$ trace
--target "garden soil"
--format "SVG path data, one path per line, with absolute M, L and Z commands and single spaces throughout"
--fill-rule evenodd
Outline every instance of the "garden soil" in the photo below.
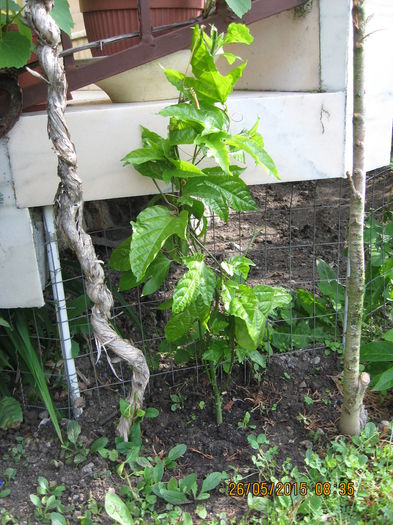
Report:
M 209 385 L 201 367 L 176 371 L 170 366 L 164 367 L 151 380 L 146 396 L 146 406 L 158 408 L 159 416 L 155 419 L 145 420 L 142 426 L 142 436 L 145 455 L 158 455 L 163 458 L 173 446 L 183 442 L 188 448 L 170 475 L 180 477 L 196 471 L 200 483 L 209 472 L 224 470 L 233 475 L 238 473 L 252 481 L 258 479 L 251 457 L 253 452 L 246 439 L 249 434 L 264 433 L 272 446 L 277 446 L 277 462 L 280 466 L 287 456 L 303 470 L 306 450 L 310 448 L 322 454 L 328 442 L 338 435 L 337 426 L 340 412 L 342 355 L 321 348 L 268 356 L 266 370 L 256 378 L 247 364 L 238 367 L 224 397 L 223 423 L 220 427 L 215 424 L 214 403 Z M 257 263 L 250 276 L 252 285 L 258 282 L 296 287 L 300 283 L 311 291 L 315 289 L 315 259 L 320 256 L 344 276 L 346 265 L 342 252 L 348 215 L 348 189 L 345 181 L 316 182 L 253 187 L 253 194 L 262 211 L 256 215 L 250 214 L 230 225 L 216 224 L 215 238 L 209 238 L 217 254 L 232 255 L 246 246 L 256 230 L 260 232 L 247 255 Z M 103 508 L 105 495 L 110 488 L 118 491 L 124 483 L 115 472 L 116 464 L 96 454 L 90 454 L 85 462 L 77 466 L 67 464 L 50 422 L 45 423 L 46 413 L 42 409 L 30 408 L 24 411 L 24 421 L 19 428 L 0 433 L 0 475 L 9 467 L 16 469 L 16 476 L 8 485 L 11 495 L 0 500 L 0 505 L 16 516 L 20 525 L 41 523 L 34 518 L 34 509 L 28 495 L 36 492 L 38 475 L 66 487 L 61 499 L 65 506 L 72 505 L 72 518 L 68 523 L 77 524 L 92 497 Z M 82 428 L 82 438 L 88 447 L 99 436 L 109 437 L 107 448 L 114 448 L 115 427 L 118 416 L 119 395 L 125 397 L 124 385 L 116 386 L 111 370 L 104 362 L 97 365 L 94 375 L 90 357 L 77 359 L 77 366 L 85 378 L 84 409 L 79 421 Z M 126 213 L 124 202 L 119 202 L 115 212 L 106 213 L 105 233 L 101 227 L 103 211 L 97 212 L 97 204 L 87 205 L 87 215 L 100 255 L 104 258 L 110 247 L 119 241 L 119 214 L 124 214 L 128 221 L 136 216 L 137 210 L 133 208 L 133 217 Z M 247 506 L 245 498 L 229 496 L 224 486 L 219 486 L 205 503 L 208 513 L 207 519 L 224 511 L 228 519 L 243 516 Z M 365 400 L 370 419 L 378 424 L 393 418 L 393 396 L 389 394 L 383 398 L 369 391 Z M 140 305 L 145 328 L 161 335 L 166 320 L 142 301 Z M 379 184 L 368 205 L 375 208 L 387 199 L 393 187 Z M 18 435 L 24 438 L 23 452 L 18 462 L 11 452 Z M 138 336 L 138 330 L 124 321 L 121 330 L 127 329 L 134 341 Z M 104 511 L 93 520 L 104 525 L 112 523 Z M 66 394 L 61 388 L 54 393 L 55 400 L 60 401 Z M 173 407 L 172 394 L 178 395 L 182 401 L 179 406 Z M 251 415 L 246 428 L 242 425 L 246 411 Z M 67 419 L 61 422 L 64 436 Z M 116 227 L 108 225 L 108 220 L 117 222 Z M 111 271 L 110 280 L 117 280 Z M 195 507 L 184 508 L 190 512 Z M 95 380 L 100 388 L 94 388 Z

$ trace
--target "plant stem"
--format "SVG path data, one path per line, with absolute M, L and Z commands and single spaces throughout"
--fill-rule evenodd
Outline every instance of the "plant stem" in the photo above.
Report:
M 230 327 L 231 349 L 231 360 L 229 369 L 227 375 L 226 380 L 224 384 L 223 391 L 226 391 L 228 387 L 231 377 L 234 364 L 235 356 L 235 342 L 234 333 L 233 318 L 230 318 Z
M 219 262 L 213 254 L 207 249 L 205 245 L 201 243 L 193 231 L 189 226 L 188 230 L 190 234 L 194 239 L 199 246 L 207 253 L 207 255 L 213 259 L 217 266 L 217 268 L 220 274 L 225 275 L 221 268 L 221 266 Z
M 169 206 L 173 208 L 177 211 L 178 211 L 178 208 L 173 204 L 169 202 L 165 195 L 162 191 L 158 184 L 157 183 L 155 179 L 152 179 L 154 184 L 158 190 L 160 194 L 163 199 L 168 205 Z
M 222 424 L 222 396 L 219 388 L 217 383 L 216 370 L 213 362 L 210 360 L 210 377 L 213 390 L 215 398 L 216 416 L 216 421 L 218 425 Z

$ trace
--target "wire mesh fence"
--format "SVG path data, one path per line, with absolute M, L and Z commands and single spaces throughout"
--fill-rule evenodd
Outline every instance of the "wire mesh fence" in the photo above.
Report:
M 207 238 L 207 249 L 219 260 L 233 255 L 246 254 L 254 263 L 249 278 L 250 285 L 263 284 L 282 286 L 291 291 L 293 298 L 291 306 L 268 321 L 265 340 L 261 352 L 267 356 L 282 352 L 298 352 L 323 348 L 342 349 L 345 302 L 342 296 L 347 270 L 346 243 L 349 209 L 349 187 L 344 179 L 257 186 L 250 188 L 259 208 L 257 212 L 231 213 L 227 224 L 213 215 L 209 216 L 210 232 Z M 203 369 L 196 352 L 186 360 L 172 347 L 165 344 L 164 327 L 169 318 L 169 313 L 155 308 L 169 297 L 179 276 L 174 272 L 170 274 L 163 288 L 152 296 L 142 297 L 139 287 L 123 293 L 118 292 L 119 274 L 107 267 L 107 283 L 115 296 L 112 323 L 116 330 L 144 351 L 151 371 L 150 388 L 154 388 L 154 377 L 165 375 L 175 384 L 178 374 L 194 371 L 197 381 Z M 124 397 L 133 371 L 120 360 L 112 356 L 106 360 L 104 355 L 97 363 L 97 355 L 89 317 L 90 302 L 86 294 L 86 284 L 74 256 L 64 247 L 60 246 L 62 274 L 61 279 L 64 288 L 70 332 L 69 337 L 81 395 L 93 396 L 100 407 L 102 389 L 118 389 Z M 393 218 L 393 176 L 388 168 L 369 173 L 367 180 L 366 229 L 367 257 L 374 258 L 377 264 L 369 266 L 366 293 L 366 318 L 372 330 L 374 316 L 382 316 L 389 324 L 390 282 L 386 277 L 391 268 L 385 265 L 384 238 L 392 243 L 393 235 L 385 235 L 384 224 Z M 37 350 L 57 407 L 70 413 L 72 406 L 68 390 L 64 361 L 56 316 L 56 303 L 50 284 L 46 287 L 46 306 L 41 309 L 23 310 L 22 315 L 28 331 L 28 343 Z M 130 220 L 134 220 L 147 201 L 144 197 L 85 204 L 86 227 L 92 236 L 99 259 L 108 263 L 113 248 L 131 234 Z M 22 361 L 15 352 L 15 364 L 6 358 L 11 349 L 5 333 L 0 334 L 0 371 L 3 382 L 2 389 L 18 390 L 24 408 L 42 408 Z M 16 319 L 14 310 L 2 314 L 14 329 L 21 318 Z M 247 379 L 248 366 L 245 362 L 243 378 Z M 376 289 L 380 300 L 375 303 Z

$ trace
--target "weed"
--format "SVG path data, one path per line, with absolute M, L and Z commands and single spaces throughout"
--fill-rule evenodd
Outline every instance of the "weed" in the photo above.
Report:
M 6 509 L 2 508 L 3 509 L 0 509 L 0 520 L 1 525 L 19 525 L 19 520 L 16 518 L 10 513 Z
M 67 427 L 67 437 L 62 445 L 62 449 L 64 450 L 64 456 L 66 463 L 72 463 L 79 464 L 84 462 L 87 458 L 89 453 L 89 449 L 86 444 L 86 441 L 80 436 L 81 432 L 81 428 L 78 422 L 73 420 L 68 422 Z
M 250 424 L 252 425 L 249 424 L 251 416 L 249 412 L 247 411 L 244 416 L 242 421 L 238 421 L 237 425 L 239 429 L 246 430 L 251 429 L 249 430 L 254 430 L 256 427 L 256 425 Z
M 277 466 L 275 459 L 278 453 L 278 447 L 276 446 L 270 447 L 264 450 L 265 446 L 270 446 L 270 441 L 266 437 L 266 435 L 261 433 L 257 436 L 253 435 L 254 434 L 248 436 L 248 442 L 253 449 L 257 451 L 256 455 L 252 455 L 252 462 L 257 468 L 259 480 L 266 480 L 273 476 Z
M 9 487 L 7 487 L 8 483 L 15 477 L 17 472 L 15 468 L 8 467 L 4 472 L 2 477 L 5 479 L 1 480 L 0 478 L 0 499 L 4 498 L 10 495 L 11 491 Z
M 304 401 L 307 405 L 311 405 L 315 402 L 314 401 L 311 397 L 307 396 L 304 396 Z
M 51 514 L 54 512 L 63 514 L 65 509 L 60 499 L 65 489 L 65 485 L 57 486 L 54 481 L 49 482 L 45 477 L 39 476 L 38 481 L 37 494 L 30 494 L 30 499 L 35 508 L 34 513 L 35 517 L 42 523 L 49 523 L 52 519 Z
M 184 403 L 186 400 L 186 396 L 183 395 L 179 393 L 177 394 L 170 394 L 171 402 L 172 402 L 171 407 L 171 412 L 175 412 L 184 408 Z
M 390 435 L 387 440 L 377 430 L 373 423 L 368 423 L 360 435 L 348 440 L 340 439 L 332 443 L 323 458 L 308 449 L 305 460 L 307 469 L 304 474 L 288 463 L 283 471 L 285 475 L 278 478 L 264 470 L 260 470 L 263 477 L 277 486 L 287 487 L 287 492 L 280 495 L 273 494 L 273 498 L 248 496 L 249 511 L 244 519 L 239 523 L 255 525 L 266 520 L 270 523 L 301 524 L 314 524 L 328 522 L 334 525 L 342 524 L 391 523 L 393 515 L 391 496 L 393 469 L 393 424 L 390 424 Z M 254 439 L 251 443 L 254 448 L 260 444 Z M 256 466 L 258 458 L 252 460 Z
M 9 460 L 7 459 L 12 459 L 12 461 L 16 464 L 18 464 L 25 455 L 25 438 L 20 436 L 16 436 L 16 438 L 17 444 L 12 447 L 9 453 L 4 454 L 4 459 Z

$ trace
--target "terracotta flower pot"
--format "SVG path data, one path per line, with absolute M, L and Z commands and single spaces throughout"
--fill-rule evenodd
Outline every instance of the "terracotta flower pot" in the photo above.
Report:
M 79 0 L 80 9 L 83 15 L 87 37 L 90 42 L 115 36 L 139 31 L 138 5 L 137 0 Z M 153 27 L 184 21 L 201 15 L 204 7 L 204 0 L 151 0 L 151 22 Z M 98 48 L 92 49 L 92 55 L 96 57 L 114 54 L 135 45 L 140 41 L 139 37 L 122 40 L 114 44 L 105 46 L 102 50 Z

